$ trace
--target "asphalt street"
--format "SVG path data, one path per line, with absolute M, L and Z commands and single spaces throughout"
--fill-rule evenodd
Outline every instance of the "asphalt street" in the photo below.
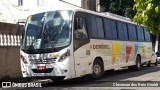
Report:
M 153 89 L 156 90 L 160 90 L 160 65 L 158 66 L 150 66 L 152 67 L 143 66 L 141 70 L 139 71 L 135 71 L 125 68 L 127 69 L 122 69 L 106 71 L 103 78 L 99 80 L 91 80 L 86 76 L 69 80 L 62 81 L 60 82 L 56 82 L 49 80 L 39 80 L 36 82 L 42 83 L 42 88 L 8 88 L 6 89 L 13 90 L 24 90 L 22 89 L 29 90 L 89 90 L 106 90 L 111 89 L 109 90 L 117 89 L 122 90 L 126 89 L 138 90 L 136 89 L 149 90 Z M 132 86 L 118 86 L 123 84 L 128 85 L 135 84 Z M 134 86 L 134 85 L 138 85 L 139 86 Z M 144 86 L 147 85 L 149 86 Z M 159 86 L 156 86 L 157 85 Z

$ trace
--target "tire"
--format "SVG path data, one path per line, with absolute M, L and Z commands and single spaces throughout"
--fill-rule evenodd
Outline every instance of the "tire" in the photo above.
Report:
M 104 66 L 102 62 L 98 59 L 96 59 L 93 64 L 92 69 L 91 79 L 97 80 L 102 78 L 104 73 Z
M 158 62 L 156 58 L 155 66 L 159 65 L 158 64 Z
M 138 71 L 141 69 L 141 60 L 139 56 L 138 57 L 137 55 L 136 60 L 135 70 Z
M 147 66 L 150 67 L 151 65 L 151 61 L 148 61 Z

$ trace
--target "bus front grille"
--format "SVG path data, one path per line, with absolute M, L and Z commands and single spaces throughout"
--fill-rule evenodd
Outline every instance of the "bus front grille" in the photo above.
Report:
M 48 64 L 55 63 L 55 60 L 53 59 L 49 59 L 51 60 L 30 60 L 30 63 L 33 64 Z

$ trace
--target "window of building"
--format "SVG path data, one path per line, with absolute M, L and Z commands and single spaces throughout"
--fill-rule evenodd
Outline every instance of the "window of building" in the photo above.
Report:
M 37 6 L 42 6 L 47 5 L 47 0 L 37 0 Z
M 18 6 L 23 6 L 23 0 L 18 0 Z

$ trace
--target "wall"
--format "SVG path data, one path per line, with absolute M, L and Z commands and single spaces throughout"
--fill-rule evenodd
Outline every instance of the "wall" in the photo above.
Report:
M 20 65 L 20 57 L 19 59 L 20 55 L 19 50 L 21 32 L 19 32 L 17 31 L 18 25 L 14 24 L 2 23 L 0 21 L 0 81 L 3 80 L 13 78 L 19 78 L 23 76 L 21 76 Z M 22 25 L 20 28 L 22 29 Z

